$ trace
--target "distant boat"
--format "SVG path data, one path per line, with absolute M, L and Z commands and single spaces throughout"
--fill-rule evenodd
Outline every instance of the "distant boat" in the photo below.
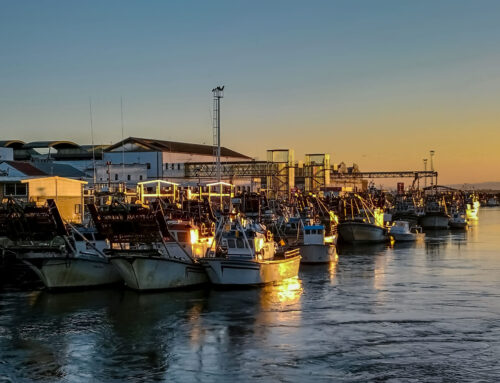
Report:
M 456 211 L 452 213 L 452 214 L 449 221 L 449 227 L 452 229 L 464 229 L 466 228 L 468 224 L 467 219 L 464 213 L 462 212 Z
M 476 220 L 478 219 L 478 215 L 480 204 L 479 200 L 478 200 L 476 195 L 475 194 L 471 196 L 467 202 L 466 207 L 466 218 L 470 220 Z
M 415 241 L 426 236 L 422 232 L 422 228 L 418 226 L 414 226 L 410 229 L 409 222 L 405 221 L 394 221 L 392 226 L 389 229 L 389 235 L 397 242 L 404 242 Z
M 495 207 L 500 205 L 500 204 L 497 198 L 496 197 L 492 197 L 487 200 L 486 205 L 488 207 Z
M 450 217 L 445 211 L 445 209 L 439 205 L 436 201 L 432 200 L 427 203 L 425 207 L 425 214 L 419 217 L 419 225 L 426 229 L 447 229 Z

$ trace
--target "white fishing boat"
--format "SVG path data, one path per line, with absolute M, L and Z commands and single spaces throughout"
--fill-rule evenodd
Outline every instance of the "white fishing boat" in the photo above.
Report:
M 256 223 L 244 222 L 237 216 L 233 221 L 221 217 L 215 239 L 214 248 L 209 250 L 206 257 L 201 260 L 212 283 L 217 285 L 242 286 L 262 285 L 279 281 L 297 276 L 300 263 L 300 252 L 298 248 L 287 250 L 282 249 L 277 252 L 277 245 L 273 238 L 272 234 L 261 225 Z
M 325 237 L 325 229 L 324 225 L 314 225 L 312 226 L 305 226 L 303 230 L 303 243 L 299 245 L 301 257 L 301 263 L 328 263 L 335 260 L 336 254 L 336 248 L 334 244 L 335 240 L 334 236 Z
M 107 246 L 106 241 L 92 238 L 92 234 L 86 232 L 87 240 L 79 239 L 77 234 L 72 238 L 56 238 L 44 245 L 39 243 L 35 245 L 20 245 L 16 249 L 19 258 L 31 268 L 39 277 L 48 289 L 80 288 L 102 286 L 124 282 L 120 275 L 103 253 Z
M 204 255 L 213 238 L 209 235 L 201 236 L 198 227 L 189 221 L 177 221 L 169 225 L 159 206 L 148 208 L 124 205 L 111 208 L 106 211 L 99 211 L 94 207 L 90 207 L 96 226 L 111 244 L 111 248 L 105 252 L 122 277 L 128 287 L 140 291 L 170 289 L 186 287 L 208 283 L 208 278 L 204 269 L 198 261 L 199 257 Z
M 96 233 L 94 229 L 77 228 L 71 225 L 67 228 L 64 224 L 54 201 L 49 199 L 47 208 L 43 207 L 32 207 L 25 217 L 25 221 L 31 221 L 28 225 L 33 229 L 28 238 L 16 241 L 10 250 L 16 252 L 18 258 L 30 267 L 39 277 L 48 289 L 80 288 L 106 285 L 123 282 L 120 275 L 104 255 L 104 250 L 107 246 L 107 242 Z
M 415 241 L 419 239 L 424 237 L 426 235 L 422 232 L 422 228 L 418 226 L 414 226 L 410 228 L 409 222 L 405 221 L 394 221 L 392 225 L 389 229 L 389 235 L 393 238 L 395 242 L 406 242 Z

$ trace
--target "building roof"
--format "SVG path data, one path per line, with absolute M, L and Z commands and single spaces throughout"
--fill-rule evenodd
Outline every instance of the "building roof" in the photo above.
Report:
M 72 178 L 85 178 L 86 174 L 72 166 L 67 164 L 61 164 L 53 162 L 34 162 L 33 165 L 35 167 L 46 174 L 46 175 L 63 177 Z
M 69 141 L 34 141 L 36 142 L 32 142 L 24 144 L 23 147 L 24 149 L 43 148 L 68 149 L 66 148 L 77 148 L 81 147 L 77 144 L 73 142 Z
M 6 163 L 27 176 L 46 176 L 47 174 L 41 170 L 35 167 L 29 163 L 16 161 L 3 161 L 0 163 Z
M 77 180 L 69 178 L 56 176 L 46 176 L 44 177 L 32 177 L 26 178 L 21 180 L 21 183 L 28 183 L 41 180 L 48 181 L 54 180 L 55 181 L 61 180 L 66 182 L 70 182 L 82 184 L 88 184 L 88 182 L 86 181 L 81 180 Z
M 22 147 L 25 143 L 24 141 L 16 140 L 1 140 L 0 143 L 0 147 L 7 147 L 17 149 Z
M 213 155 L 213 146 L 209 145 L 196 144 L 161 140 L 140 138 L 134 137 L 130 137 L 107 148 L 105 151 L 108 152 L 114 151 L 124 145 L 129 144 L 134 144 L 139 147 L 136 151 L 144 151 L 190 153 L 205 155 Z M 252 159 L 251 158 L 242 154 L 221 146 L 221 156 L 228 157 L 236 157 L 248 159 Z

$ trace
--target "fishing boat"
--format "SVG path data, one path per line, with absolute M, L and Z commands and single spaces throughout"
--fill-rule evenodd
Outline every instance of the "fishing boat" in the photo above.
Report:
M 359 218 L 357 219 L 344 221 L 339 223 L 337 228 L 339 235 L 343 241 L 350 243 L 379 243 L 387 241 L 387 231 L 384 227 L 365 221 Z
M 303 230 L 303 242 L 299 245 L 301 257 L 301 263 L 328 263 L 335 260 L 336 252 L 336 248 L 334 244 L 335 239 L 334 236 L 325 236 L 325 227 L 322 225 L 314 225 L 312 226 L 305 226 Z
M 491 197 L 487 200 L 486 205 L 488 207 L 495 207 L 500 205 L 500 203 L 497 198 L 496 196 L 492 197 Z
M 393 238 L 395 242 L 406 242 L 415 241 L 419 239 L 424 237 L 426 235 L 422 232 L 422 228 L 418 226 L 413 226 L 410 228 L 409 222 L 405 221 L 394 221 L 392 225 L 389 229 L 389 235 Z
M 466 216 L 467 215 L 462 212 L 458 211 L 454 211 L 456 212 L 453 212 L 449 220 L 449 227 L 452 229 L 463 229 L 467 228 L 468 224 L 468 222 Z
M 78 228 L 70 224 L 65 225 L 58 211 L 55 201 L 49 199 L 46 206 L 41 207 L 30 205 L 24 207 L 21 219 L 15 223 L 18 228 L 22 226 L 24 230 L 9 248 L 16 253 L 18 258 L 30 267 L 39 277 L 47 289 L 81 288 L 108 285 L 122 282 L 120 275 L 109 261 L 104 254 L 104 250 L 107 246 L 107 242 L 92 229 L 84 228 Z
M 182 221 L 168 222 L 159 204 L 149 207 L 138 205 L 114 204 L 99 211 L 94 205 L 89 206 L 93 219 L 100 233 L 107 238 L 111 247 L 106 251 L 106 255 L 117 269 L 128 287 L 141 291 L 179 288 L 200 285 L 208 282 L 208 278 L 202 266 L 198 261 L 199 257 L 204 255 L 211 242 L 210 235 L 200 236 L 199 228 L 192 221 Z
M 437 201 L 433 200 L 429 200 L 425 207 L 425 214 L 419 217 L 419 225 L 426 229 L 447 229 L 450 217 L 446 211 L 446 207 L 442 207 Z
M 355 194 L 344 200 L 344 216 L 342 221 L 337 225 L 337 229 L 339 240 L 348 243 L 364 243 L 364 244 L 385 242 L 388 238 L 387 234 L 387 230 L 384 225 L 384 213 L 382 209 L 378 207 L 370 206 L 368 201 L 365 201 L 359 194 Z M 348 210 L 350 214 L 346 214 Z
M 466 218 L 469 220 L 476 220 L 478 219 L 478 215 L 480 204 L 479 200 L 475 194 L 472 194 L 467 201 L 466 206 Z
M 237 286 L 247 286 L 262 285 L 279 281 L 297 276 L 300 263 L 300 252 L 299 248 L 289 249 L 279 249 L 271 233 L 262 225 L 236 216 L 232 219 L 228 217 L 221 217 L 216 233 L 214 247 L 209 250 L 206 257 L 201 259 L 202 263 L 206 270 L 211 282 L 216 285 Z

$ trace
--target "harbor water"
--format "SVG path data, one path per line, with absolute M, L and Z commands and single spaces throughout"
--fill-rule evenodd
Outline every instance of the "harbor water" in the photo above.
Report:
M 299 277 L 276 286 L 239 290 L 204 289 L 142 294 L 125 289 L 105 289 L 76 292 L 51 293 L 41 290 L 19 290 L 11 287 L 0 290 L 0 382 L 232 382 L 236 381 L 289 382 L 498 382 L 500 378 L 500 208 L 482 208 L 478 220 L 466 231 L 444 231 L 427 233 L 425 241 L 415 243 L 341 248 L 336 262 L 329 265 L 300 267 Z

